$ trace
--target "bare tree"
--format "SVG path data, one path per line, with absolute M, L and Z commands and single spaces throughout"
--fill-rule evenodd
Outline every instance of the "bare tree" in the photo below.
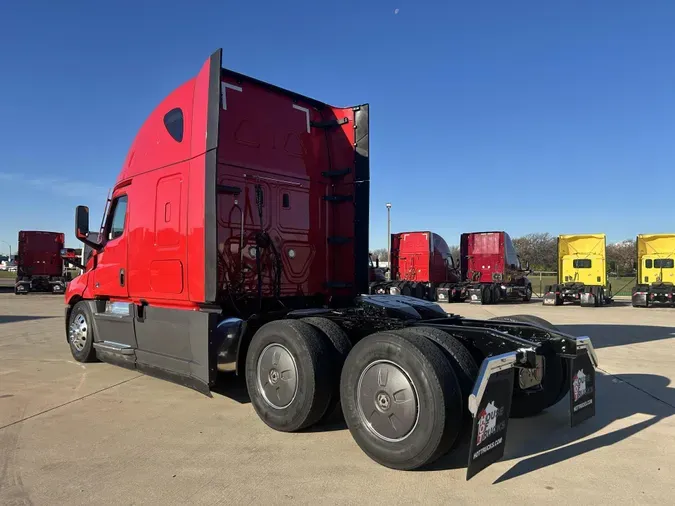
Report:
M 514 239 L 513 242 L 516 249 L 523 262 L 529 261 L 532 270 L 553 271 L 557 270 L 557 239 L 548 233 L 533 233 L 525 236 Z
M 453 246 L 449 246 L 449 249 L 450 255 L 453 259 L 456 264 L 460 259 L 460 247 L 457 245 L 451 245 Z
M 607 261 L 608 269 L 618 274 L 631 275 L 633 274 L 633 264 L 635 260 L 636 251 L 635 248 L 635 240 L 628 240 L 614 244 L 608 244 L 606 247 Z
M 374 258 L 378 258 L 381 261 L 388 261 L 388 253 L 386 249 L 375 249 L 377 250 L 373 250 L 372 254 Z

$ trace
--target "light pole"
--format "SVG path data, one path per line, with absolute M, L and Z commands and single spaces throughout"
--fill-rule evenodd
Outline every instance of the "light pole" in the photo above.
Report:
M 386 203 L 387 213 L 387 260 L 389 268 L 389 272 L 391 272 L 391 254 L 390 256 L 391 250 L 391 207 L 392 207 L 391 203 Z
M 9 260 L 11 263 L 12 259 L 12 255 L 11 244 L 5 241 L 0 241 L 1 242 L 5 244 L 9 247 Z

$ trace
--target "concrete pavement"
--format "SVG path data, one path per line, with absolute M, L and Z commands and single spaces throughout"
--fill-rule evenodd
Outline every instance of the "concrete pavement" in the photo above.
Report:
M 568 399 L 533 419 L 511 421 L 504 459 L 466 483 L 465 479 L 466 447 L 443 459 L 430 470 L 398 473 L 378 465 L 363 454 L 341 422 L 301 434 L 282 434 L 267 428 L 256 416 L 241 387 L 235 385 L 207 397 L 186 388 L 103 363 L 79 364 L 72 359 L 65 339 L 61 297 L 46 295 L 17 296 L 0 292 L 0 504 L 225 504 L 229 503 L 360 504 L 509 504 L 518 503 L 559 504 L 563 502 L 582 504 L 671 504 L 675 480 L 675 309 L 637 309 L 623 304 L 604 308 L 544 307 L 540 304 L 483 306 L 466 304 L 446 306 L 447 310 L 476 318 L 528 313 L 545 317 L 571 333 L 593 337 L 600 360 L 596 417 L 571 430 L 568 425 Z

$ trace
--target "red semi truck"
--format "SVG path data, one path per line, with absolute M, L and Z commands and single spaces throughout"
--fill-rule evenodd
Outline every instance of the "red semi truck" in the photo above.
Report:
M 67 279 L 64 273 L 64 263 L 61 256 L 64 245 L 65 237 L 63 233 L 43 231 L 20 231 L 18 235 L 17 273 L 15 285 L 15 294 L 26 294 L 30 292 L 48 292 L 61 294 L 65 292 Z
M 517 300 L 530 301 L 532 294 L 532 286 L 526 275 L 530 267 L 523 268 L 509 235 L 505 232 L 478 232 L 462 234 L 460 240 L 460 259 L 457 266 L 446 242 L 439 234 L 428 231 L 418 231 L 391 234 L 391 281 L 371 284 L 371 293 L 386 293 L 407 295 L 440 302 L 463 301 L 467 299 L 484 304 L 491 304 L 506 300 Z
M 411 296 L 422 299 L 446 302 L 463 300 L 466 296 L 466 288 L 460 284 L 461 277 L 459 269 L 455 264 L 446 241 L 439 235 L 430 231 L 413 231 L 409 232 L 395 233 L 391 235 L 390 263 L 391 281 L 382 281 L 372 284 L 370 293 L 379 294 L 389 294 Z
M 477 321 L 445 313 L 437 304 L 410 297 L 364 294 L 368 290 L 369 106 L 338 108 L 223 68 L 219 50 L 207 60 L 197 75 L 173 91 L 148 117 L 134 141 L 115 184 L 98 239 L 90 238 L 88 208 L 79 205 L 76 212 L 76 236 L 93 249 L 84 271 L 66 289 L 65 331 L 72 355 L 80 362 L 103 360 L 169 379 L 207 394 L 219 376 L 244 375 L 253 407 L 263 422 L 278 431 L 296 431 L 322 422 L 339 403 L 353 438 L 370 458 L 393 469 L 416 469 L 450 451 L 465 431 L 471 431 L 467 479 L 503 456 L 509 416 L 531 416 L 561 401 L 570 389 L 573 375 L 584 374 L 586 390 L 571 401 L 573 425 L 595 414 L 594 365 L 598 362 L 589 338 L 568 336 L 547 322 L 528 315 Z
M 470 284 L 467 289 L 469 301 L 484 304 L 491 304 L 506 300 L 516 300 L 529 301 L 532 296 L 532 285 L 526 275 L 530 272 L 528 263 L 523 266 L 509 235 L 502 231 L 492 231 L 490 232 L 478 232 L 462 234 L 460 241 L 461 260 L 460 264 L 463 280 Z

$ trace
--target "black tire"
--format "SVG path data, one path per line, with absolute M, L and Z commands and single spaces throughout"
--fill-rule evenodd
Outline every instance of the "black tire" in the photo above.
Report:
M 453 368 L 458 381 L 462 396 L 463 418 L 463 425 L 460 434 L 456 440 L 455 446 L 470 430 L 472 417 L 468 409 L 468 399 L 471 394 L 478 375 L 479 368 L 470 351 L 460 340 L 439 329 L 431 327 L 410 327 L 396 332 L 405 337 L 418 335 L 431 341 L 441 349 Z
M 463 398 L 463 406 L 467 405 L 469 395 L 472 393 L 473 387 L 477 377 L 479 368 L 471 353 L 461 341 L 447 333 L 439 329 L 431 327 L 410 327 L 394 332 L 405 337 L 413 335 L 421 336 L 433 342 L 440 347 L 453 368 L 458 381 Z
M 326 318 L 320 317 L 310 317 L 300 320 L 319 330 L 329 341 L 332 346 L 330 364 L 333 370 L 330 378 L 331 384 L 331 397 L 325 414 L 319 421 L 319 423 L 331 417 L 335 412 L 339 405 L 340 395 L 340 376 L 342 368 L 352 346 L 350 341 L 345 331 L 336 323 Z
M 540 390 L 530 391 L 521 389 L 516 378 L 511 409 L 511 418 L 524 418 L 533 416 L 554 405 L 563 399 L 569 390 L 569 384 L 567 380 L 567 369 L 565 360 L 553 354 L 544 356 L 545 368 Z M 557 327 L 544 319 L 533 315 L 511 315 L 513 316 L 491 318 L 490 320 L 497 320 L 524 323 L 531 323 L 550 330 L 559 331 Z
M 482 285 L 481 288 L 481 304 L 484 305 L 488 305 L 492 303 L 492 292 L 490 289 L 489 285 Z
M 298 431 L 314 424 L 325 414 L 331 398 L 332 375 L 331 360 L 333 356 L 330 344 L 315 327 L 305 322 L 294 320 L 277 320 L 264 325 L 254 335 L 247 351 L 245 372 L 248 393 L 256 413 L 267 425 L 276 430 L 286 432 Z M 285 384 L 287 388 L 288 399 L 282 398 L 279 388 Z M 272 400 L 266 397 L 266 391 L 270 393 L 275 392 L 278 404 L 273 404 Z M 295 383 L 291 385 L 293 373 L 286 374 L 291 367 L 295 368 Z M 289 367 L 289 369 L 278 371 L 277 367 Z M 263 361 L 270 365 L 268 372 Z M 259 372 L 264 378 L 258 381 Z M 260 360 L 261 370 L 257 371 Z M 284 363 L 280 365 L 280 356 Z M 284 373 L 288 379 L 284 381 Z
M 353 437 L 361 449 L 376 462 L 393 469 L 412 470 L 429 464 L 448 451 L 459 435 L 462 424 L 462 398 L 457 378 L 452 367 L 439 347 L 422 336 L 403 336 L 389 332 L 379 332 L 363 339 L 354 346 L 345 363 L 341 377 L 341 403 L 346 422 Z M 417 405 L 408 408 L 416 413 L 409 419 L 401 418 L 397 427 L 393 424 L 389 425 L 385 422 L 384 427 L 391 430 L 404 430 L 408 423 L 411 428 L 399 438 L 385 439 L 362 418 L 363 402 L 367 402 L 365 409 L 371 416 L 383 411 L 375 407 L 375 402 L 386 389 L 389 376 L 381 383 L 381 371 L 376 367 L 388 366 L 398 380 L 389 384 L 396 388 L 401 377 L 414 386 L 406 390 Z M 359 390 L 362 374 L 366 379 L 372 371 L 371 380 L 376 374 L 379 391 Z M 367 400 L 364 394 L 372 392 L 372 400 Z
M 424 300 L 428 299 L 426 291 L 426 287 L 422 284 L 420 283 L 416 283 L 413 288 L 413 296 L 420 299 Z
M 532 298 L 532 293 L 533 295 L 531 283 L 526 286 L 525 296 L 524 294 L 523 301 L 525 302 L 529 302 Z
M 496 284 L 492 285 L 491 284 L 492 296 L 492 304 L 497 304 L 500 302 L 501 296 L 501 288 Z
M 73 358 L 79 362 L 85 363 L 97 361 L 96 353 L 93 344 L 94 340 L 93 323 L 93 316 L 86 301 L 79 301 L 71 310 L 68 322 L 67 338 Z

